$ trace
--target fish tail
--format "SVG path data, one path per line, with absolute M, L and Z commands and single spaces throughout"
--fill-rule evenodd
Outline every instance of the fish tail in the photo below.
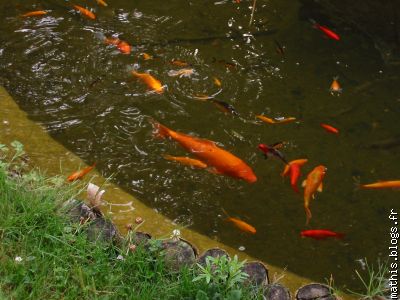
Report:
M 291 185 L 293 190 L 297 193 L 299 193 L 299 189 L 298 189 L 297 185 L 293 184 Z
M 314 28 L 318 28 L 318 24 L 315 20 L 310 18 L 309 20 L 313 26 Z
M 310 220 L 312 217 L 312 215 L 311 210 L 307 207 L 305 207 L 306 215 L 306 225 L 308 225 Z
M 339 239 L 343 239 L 345 235 L 344 233 L 336 233 L 336 234 L 335 238 Z
M 154 130 L 153 132 L 156 137 L 162 138 L 166 138 L 170 136 L 170 129 L 163 125 L 153 120 L 150 122 L 152 122 Z
M 333 80 L 338 80 L 339 79 L 339 75 L 337 75 L 333 77 Z
M 173 160 L 173 156 L 172 156 L 168 154 L 163 154 L 165 155 L 162 155 L 164 159 L 169 160 Z
M 101 32 L 96 32 L 95 35 L 95 37 L 102 41 L 104 41 L 106 38 L 105 34 Z
M 228 217 L 226 218 L 230 218 L 230 216 L 222 206 L 221 208 L 222 212 Z

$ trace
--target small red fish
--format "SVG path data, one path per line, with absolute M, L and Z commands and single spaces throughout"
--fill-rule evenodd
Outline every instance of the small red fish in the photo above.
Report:
M 293 190 L 297 193 L 299 193 L 299 191 L 297 186 L 297 182 L 301 174 L 300 169 L 300 165 L 295 163 L 294 164 L 290 164 L 290 183 L 292 187 Z
M 81 179 L 87 174 L 95 167 L 96 163 L 95 163 L 91 166 L 89 166 L 81 170 L 75 172 L 69 176 L 68 175 L 67 181 L 71 182 L 76 180 Z
M 340 39 L 339 35 L 334 32 L 328 28 L 319 24 L 316 22 L 312 20 L 310 21 L 312 22 L 314 27 L 319 30 L 323 32 L 326 36 L 334 40 L 335 40 L 339 41 Z
M 326 239 L 331 237 L 340 239 L 344 237 L 344 234 L 342 233 L 332 232 L 334 231 L 319 229 L 321 230 L 309 230 L 301 231 L 300 235 L 302 236 L 300 237 L 309 237 L 318 240 Z
M 336 134 L 339 134 L 339 130 L 332 126 L 327 124 L 321 123 L 320 125 L 328 132 Z

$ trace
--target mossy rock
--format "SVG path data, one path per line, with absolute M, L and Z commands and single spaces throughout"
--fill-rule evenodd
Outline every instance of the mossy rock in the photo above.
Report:
M 203 266 L 207 265 L 206 264 L 206 258 L 209 256 L 216 258 L 220 257 L 225 256 L 230 260 L 230 256 L 229 255 L 225 250 L 218 248 L 213 248 L 206 250 L 198 259 L 198 263 Z
M 268 274 L 268 270 L 264 264 L 258 261 L 254 261 L 256 262 L 251 262 L 247 263 L 243 266 L 242 271 L 248 274 L 249 276 L 245 282 L 250 283 L 254 285 L 260 286 L 264 284 L 268 284 L 269 282 Z
M 269 284 L 265 286 L 264 297 L 265 295 L 266 300 L 289 300 L 291 299 L 289 290 L 285 287 L 279 284 Z
M 192 266 L 196 262 L 196 258 L 198 254 L 197 249 L 187 241 L 180 239 L 170 239 L 162 242 L 162 252 L 164 256 L 165 262 L 167 267 L 174 271 L 179 271 L 182 267 L 187 266 Z
M 119 235 L 117 229 L 113 223 L 109 220 L 102 218 L 96 218 L 88 223 L 86 230 L 87 232 L 88 239 L 93 242 L 98 241 L 109 242 L 113 242 L 120 243 L 122 238 Z
M 143 245 L 145 248 L 148 244 L 148 241 L 153 237 L 149 234 L 144 232 L 135 232 L 135 233 L 132 239 L 132 243 L 136 245 Z
M 298 289 L 296 293 L 296 299 L 299 300 L 317 300 L 315 299 L 322 300 L 336 300 L 336 297 L 332 295 L 332 290 L 329 286 L 322 284 L 317 283 L 313 283 L 304 286 Z
M 81 217 L 85 220 L 93 220 L 97 218 L 102 216 L 100 212 L 97 210 L 93 210 L 87 205 L 83 202 L 75 199 L 71 199 L 64 203 L 63 207 L 66 211 L 67 215 L 71 221 L 72 222 L 76 223 L 81 221 Z

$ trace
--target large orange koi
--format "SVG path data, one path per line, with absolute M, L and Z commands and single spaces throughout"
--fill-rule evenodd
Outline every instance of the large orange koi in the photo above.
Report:
M 325 175 L 327 169 L 324 165 L 320 165 L 316 167 L 308 174 L 308 175 L 306 179 L 303 183 L 304 189 L 304 206 L 306 213 L 306 224 L 308 224 L 312 216 L 311 211 L 309 207 L 311 199 L 312 198 L 314 198 L 314 193 L 315 195 L 316 191 L 322 192 L 322 181 Z
M 188 151 L 192 153 L 207 165 L 213 168 L 214 173 L 226 175 L 233 177 L 242 179 L 250 183 L 254 183 L 257 179 L 251 168 L 243 161 L 229 152 L 218 147 L 214 142 L 204 139 L 202 139 L 174 131 L 158 123 L 154 123 L 154 125 L 157 135 L 164 138 L 169 137 L 173 139 Z

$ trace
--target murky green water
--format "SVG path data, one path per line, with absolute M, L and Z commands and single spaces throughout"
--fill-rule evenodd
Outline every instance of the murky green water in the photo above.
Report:
M 387 258 L 390 208 L 400 208 L 397 191 L 362 191 L 355 189 L 357 180 L 367 183 L 379 180 L 399 178 L 399 148 L 368 148 L 373 142 L 399 138 L 400 94 L 398 88 L 399 76 L 395 69 L 386 69 L 371 41 L 349 28 L 333 28 L 343 37 L 340 42 L 327 39 L 304 18 L 299 17 L 300 2 L 292 1 L 258 1 L 254 25 L 249 30 L 250 2 L 244 0 L 239 4 L 229 1 L 109 1 L 109 8 L 98 7 L 95 1 L 79 2 L 94 9 L 98 17 L 94 22 L 86 19 L 71 10 L 68 2 L 52 0 L 14 2 L 0 0 L 0 66 L 2 81 L 30 117 L 42 123 L 54 137 L 90 163 L 95 162 L 106 177 L 114 174 L 116 182 L 151 206 L 182 224 L 237 248 L 243 245 L 249 254 L 317 281 L 323 281 L 332 273 L 338 286 L 360 287 L 353 270 L 362 268 L 358 260 L 366 257 L 370 261 Z M 203 170 L 195 170 L 164 160 L 162 154 L 185 155 L 185 151 L 172 141 L 153 139 L 149 116 L 176 130 L 212 140 L 249 163 L 259 180 L 253 185 L 228 177 L 215 175 Z M 278 141 L 288 141 L 284 152 L 288 160 L 306 157 L 310 161 L 303 167 L 303 176 L 320 163 L 328 167 L 324 190 L 311 204 L 313 215 L 310 225 L 306 227 L 302 195 L 295 194 L 279 175 L 283 168 L 281 161 L 271 159 L 265 160 L 257 148 L 258 143 L 271 144 Z M 142 83 L 132 78 L 127 69 L 135 64 L 140 71 L 149 71 L 168 87 L 163 95 L 149 93 Z M 307 229 L 329 229 L 347 234 L 344 239 L 320 241 L 300 238 L 300 231 Z M 122 55 L 111 46 L 106 46 L 96 37 L 98 32 L 111 36 L 115 34 L 135 47 L 132 55 Z M 225 115 L 211 103 L 194 100 L 193 94 L 217 94 L 217 99 L 234 105 L 241 117 Z M 239 217 L 257 228 L 257 234 L 253 236 L 239 231 L 223 220 L 222 207 L 232 215 Z M 168 62 L 174 59 L 181 59 L 192 64 L 196 74 L 190 78 L 169 77 L 168 70 L 179 69 Z M 273 117 L 295 116 L 300 122 L 274 126 L 255 121 L 257 113 Z M 333 77 L 338 75 L 343 89 L 341 96 L 332 96 L 328 91 Z M 36 9 L 52 10 L 47 16 L 22 19 L 18 15 Z M 331 124 L 342 130 L 339 136 L 328 134 L 318 125 L 322 122 Z M 285 56 L 277 54 L 274 39 L 286 47 Z M 153 60 L 144 61 L 140 56 L 143 51 L 154 56 Z M 235 69 L 226 68 L 219 60 L 237 64 Z M 214 84 L 213 76 L 222 81 L 221 89 Z M 254 36 L 245 36 L 250 30 Z

